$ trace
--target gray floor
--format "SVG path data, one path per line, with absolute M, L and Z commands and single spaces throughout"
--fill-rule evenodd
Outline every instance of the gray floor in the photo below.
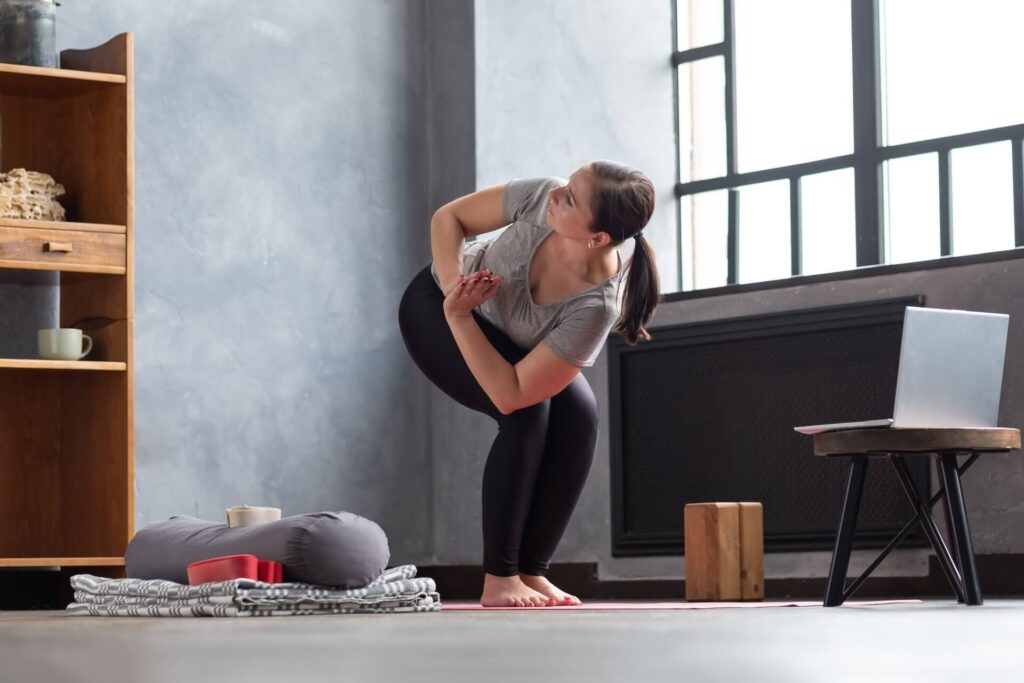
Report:
M 1024 600 L 989 600 L 981 607 L 964 607 L 952 601 L 928 601 L 911 605 L 778 608 L 770 607 L 672 611 L 509 611 L 228 619 L 69 617 L 62 612 L 0 612 L 0 681 L 63 681 L 148 682 L 212 680 L 246 683 L 319 680 L 386 681 L 631 681 L 787 681 L 1020 681 L 1024 675 Z

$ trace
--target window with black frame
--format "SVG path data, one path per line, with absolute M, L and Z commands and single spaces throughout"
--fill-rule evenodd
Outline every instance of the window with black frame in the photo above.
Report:
M 678 288 L 684 291 L 848 271 L 864 266 L 933 262 L 937 259 L 993 252 L 1017 256 L 1024 245 L 1024 174 L 1021 155 L 1024 136 L 1024 89 L 1018 84 L 1024 59 L 1024 3 L 995 0 L 674 0 L 678 165 L 677 195 L 681 250 Z

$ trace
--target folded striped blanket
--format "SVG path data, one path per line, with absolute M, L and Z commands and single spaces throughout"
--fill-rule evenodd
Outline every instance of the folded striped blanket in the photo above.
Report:
M 442 610 L 434 580 L 428 577 L 416 578 L 416 566 L 410 564 L 387 569 L 375 580 L 363 587 L 345 589 L 302 583 L 282 583 L 274 584 L 242 578 L 191 586 L 160 579 L 107 578 L 86 574 L 77 574 L 70 577 L 75 599 L 65 610 L 70 615 L 93 616 L 265 616 L 361 613 L 426 612 Z

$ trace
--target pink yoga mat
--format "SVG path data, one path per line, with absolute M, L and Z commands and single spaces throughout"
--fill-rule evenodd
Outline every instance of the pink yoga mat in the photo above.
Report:
M 756 602 L 756 601 L 743 602 L 586 602 L 582 605 L 576 606 L 565 605 L 540 607 L 485 607 L 477 603 L 442 604 L 443 611 L 474 610 L 508 610 L 531 611 L 580 610 L 671 610 L 737 608 L 790 607 L 823 607 L 823 601 Z M 848 601 L 842 604 L 850 607 L 877 605 L 920 603 L 918 599 L 907 599 L 905 600 Z

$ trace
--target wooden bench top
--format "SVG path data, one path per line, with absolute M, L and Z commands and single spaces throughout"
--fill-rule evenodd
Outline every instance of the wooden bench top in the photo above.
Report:
M 951 451 L 999 452 L 1021 449 L 1020 430 L 1015 428 L 952 428 L 948 429 L 932 428 L 880 428 L 876 429 L 858 429 L 827 432 L 813 435 L 814 454 L 822 456 L 896 452 L 897 453 Z

